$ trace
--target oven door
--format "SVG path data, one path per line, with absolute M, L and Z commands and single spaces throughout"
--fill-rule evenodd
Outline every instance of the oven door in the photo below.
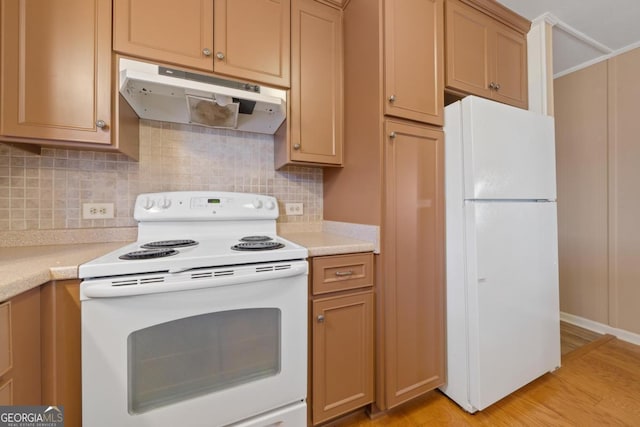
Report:
M 207 271 L 193 272 L 168 275 L 173 281 L 169 288 L 186 290 L 163 292 L 163 282 L 112 286 L 117 297 L 109 297 L 104 280 L 82 282 L 82 335 L 83 425 L 87 427 L 116 426 L 222 426 L 305 400 L 307 372 L 307 264 L 305 260 L 286 263 L 295 267 L 286 272 L 275 269 L 270 273 L 255 266 L 250 266 L 263 273 L 245 274 L 239 284 L 237 275 L 214 275 Z M 156 285 L 157 294 L 148 290 Z

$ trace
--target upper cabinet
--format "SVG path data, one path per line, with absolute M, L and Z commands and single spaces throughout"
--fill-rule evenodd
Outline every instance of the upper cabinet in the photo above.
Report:
M 144 58 L 182 65 L 187 67 L 210 71 L 213 69 L 213 0 L 183 0 L 179 2 L 172 0 L 113 0 L 113 46 L 116 51 Z
M 111 0 L 75 0 L 43 2 L 24 0 L 1 2 L 1 18 L 0 33 L 2 48 L 0 55 L 0 90 L 1 94 L 0 139 L 7 141 L 63 146 L 105 149 L 117 149 L 133 157 L 137 157 L 137 136 L 121 142 L 116 117 L 123 111 L 112 91 Z
M 454 93 L 477 95 L 522 108 L 527 108 L 528 104 L 527 56 L 526 37 L 530 23 L 524 19 L 494 2 L 478 2 L 474 0 L 446 0 L 445 13 L 446 27 L 446 88 Z
M 193 68 L 282 87 L 290 87 L 290 0 L 187 0 L 180 2 L 168 0 L 114 0 L 114 50 L 120 53 L 157 61 Z
M 290 82 L 290 0 L 214 0 L 214 72 L 257 81 L 273 85 L 288 87 Z
M 384 114 L 436 125 L 442 125 L 444 104 L 443 51 L 444 29 L 443 14 L 443 0 L 386 0 L 384 4 Z
M 276 135 L 275 166 L 279 168 L 287 164 L 302 164 L 336 166 L 342 166 L 343 140 L 343 29 L 341 11 L 313 0 L 292 0 L 292 54 L 291 63 L 292 73 L 288 119 Z

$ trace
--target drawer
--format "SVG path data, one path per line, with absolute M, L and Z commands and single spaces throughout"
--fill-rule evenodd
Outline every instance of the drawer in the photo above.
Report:
M 12 368 L 12 351 L 11 328 L 11 301 L 0 304 L 0 377 Z
M 10 379 L 5 382 L 0 382 L 0 406 L 8 406 L 13 405 L 13 381 L 14 380 Z
M 354 289 L 373 286 L 373 253 L 364 253 L 360 254 L 341 255 L 322 257 L 314 257 L 312 260 L 312 291 L 313 295 L 323 294 L 338 291 Z

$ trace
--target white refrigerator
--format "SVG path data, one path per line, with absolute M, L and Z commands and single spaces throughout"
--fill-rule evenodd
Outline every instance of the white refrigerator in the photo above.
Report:
M 554 127 L 553 118 L 480 98 L 470 96 L 445 108 L 446 257 L 447 289 L 447 384 L 440 389 L 469 413 L 482 410 L 540 376 L 560 366 L 560 336 Z

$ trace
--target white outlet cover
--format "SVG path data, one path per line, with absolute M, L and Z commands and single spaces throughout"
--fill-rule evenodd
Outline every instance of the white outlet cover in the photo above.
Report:
M 303 215 L 303 203 L 285 203 L 285 209 L 286 215 L 292 215 L 294 216 L 299 215 Z
M 82 219 L 110 219 L 114 218 L 114 203 L 83 203 L 82 208 Z

